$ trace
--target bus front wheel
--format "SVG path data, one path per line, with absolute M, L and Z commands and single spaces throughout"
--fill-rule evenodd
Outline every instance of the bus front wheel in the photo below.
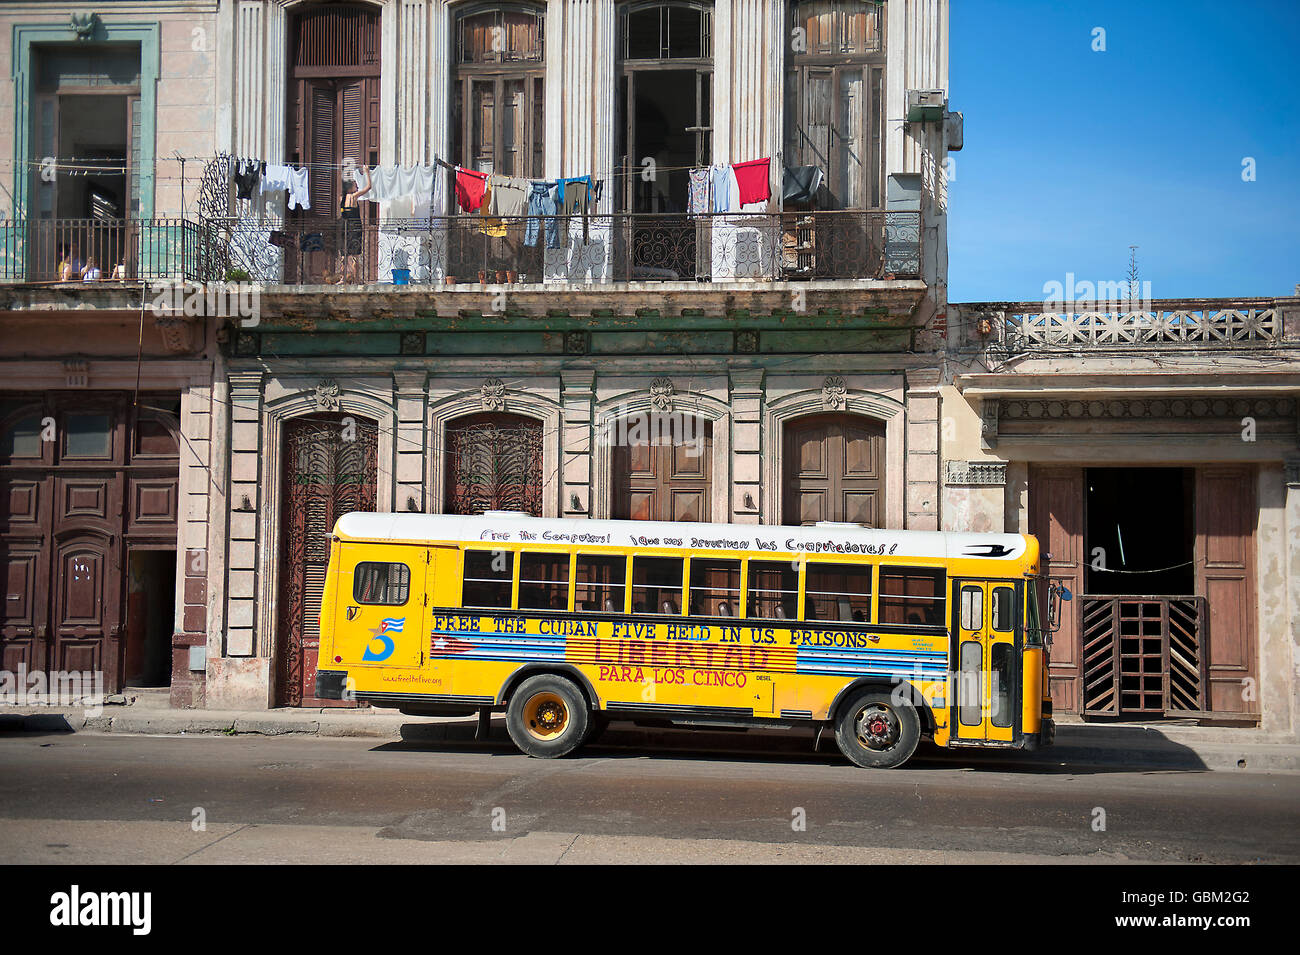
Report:
M 544 674 L 527 679 L 517 687 L 507 708 L 507 727 L 510 737 L 519 749 L 530 756 L 552 758 L 564 756 L 576 749 L 586 738 L 590 724 L 590 713 L 584 696 L 575 683 L 558 676 Z
M 836 723 L 836 737 L 839 748 L 850 761 L 863 768 L 894 768 L 904 763 L 915 751 L 920 739 L 920 716 L 909 701 L 896 699 L 889 692 L 869 691 L 855 696 L 841 711 Z

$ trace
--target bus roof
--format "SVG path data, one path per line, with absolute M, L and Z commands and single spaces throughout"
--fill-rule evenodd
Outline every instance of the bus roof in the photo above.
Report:
M 1028 552 L 1031 538 L 1014 534 L 988 534 L 872 529 L 853 524 L 827 523 L 801 527 L 766 525 L 539 518 L 516 512 L 491 511 L 475 516 L 398 513 L 351 512 L 339 518 L 334 531 L 339 538 L 348 540 L 575 545 L 730 551 L 768 551 L 778 554 L 832 554 L 943 559 L 968 558 L 1015 561 L 1037 556 Z

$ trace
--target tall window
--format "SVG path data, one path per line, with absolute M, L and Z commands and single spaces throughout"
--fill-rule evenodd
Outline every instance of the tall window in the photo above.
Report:
M 883 166 L 881 155 L 885 53 L 884 35 L 884 3 L 840 0 L 810 0 L 793 4 L 788 38 L 785 111 L 785 162 L 787 166 L 817 166 L 825 177 L 816 204 L 823 208 L 860 209 L 881 207 L 883 200 Z
M 474 5 L 457 16 L 455 34 L 453 153 L 459 165 L 482 172 L 524 177 L 540 177 L 543 173 L 544 8 L 539 4 Z

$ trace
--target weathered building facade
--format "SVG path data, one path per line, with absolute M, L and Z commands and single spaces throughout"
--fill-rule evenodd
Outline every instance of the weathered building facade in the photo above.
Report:
M 136 223 L 185 212 L 200 240 L 133 239 L 137 266 L 121 284 L 36 286 L 32 251 L 11 275 L 0 321 L 35 327 L 49 311 L 71 308 L 122 333 L 102 360 L 56 336 L 3 350 L 12 423 L 64 399 L 64 362 L 87 361 L 93 387 L 120 394 L 124 417 L 145 404 L 124 384 L 139 367 L 144 392 L 179 395 L 176 524 L 153 526 L 174 551 L 172 701 L 217 707 L 311 705 L 327 533 L 338 514 L 357 509 L 471 512 L 500 507 L 544 515 L 793 524 L 825 520 L 904 528 L 1036 532 L 1052 554 L 1050 572 L 1074 592 L 1051 657 L 1058 711 L 1141 720 L 1166 714 L 1241 721 L 1293 736 L 1297 726 L 1297 373 L 1296 301 L 1167 303 L 1082 317 L 1040 305 L 948 305 L 944 160 L 960 143 L 960 116 L 947 110 L 947 0 L 643 2 L 321 2 L 248 1 L 135 5 L 125 22 L 157 10 L 159 37 L 201 24 L 212 53 L 159 59 L 209 89 L 193 136 L 184 206 L 156 124 L 151 202 L 132 208 Z M 363 210 L 359 284 L 337 285 L 341 174 L 347 164 L 449 165 L 545 180 L 591 175 L 603 187 L 591 205 L 533 246 L 522 218 L 488 231 L 479 216 L 459 216 L 447 168 L 420 216 Z M 690 168 L 770 158 L 770 198 L 726 214 L 690 215 L 685 206 Z M 311 210 L 259 209 L 231 193 L 228 156 L 297 163 L 310 170 Z M 139 309 L 142 282 L 179 273 L 200 280 L 229 278 L 257 288 L 256 311 Z M 143 314 L 145 329 L 183 327 L 192 335 L 181 366 L 156 349 L 133 362 L 123 343 Z M 58 561 L 51 556 L 27 603 L 58 617 Z M 15 129 L 36 130 L 41 95 L 16 83 Z M 818 168 L 820 188 L 783 190 L 783 169 Z M 78 40 L 66 25 L 60 44 L 109 44 L 118 10 L 98 18 L 107 33 Z M 40 219 L 31 171 L 13 218 Z M 78 459 L 40 458 L 54 487 Z M 29 477 L 39 462 L 6 457 L 0 466 Z M 23 640 L 6 617 L 6 667 Z M 22 537 L 11 502 L 2 546 Z M 118 569 L 119 605 L 130 601 L 127 570 Z M 135 459 L 114 460 L 125 487 Z M 140 251 L 164 247 L 158 268 Z

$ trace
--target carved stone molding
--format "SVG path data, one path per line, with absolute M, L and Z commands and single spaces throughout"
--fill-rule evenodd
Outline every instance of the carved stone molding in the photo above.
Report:
M 950 460 L 946 462 L 945 485 L 950 486 L 1002 486 L 1006 484 L 1007 462 L 970 461 Z
M 66 360 L 62 364 L 65 375 L 65 384 L 67 388 L 87 388 L 89 384 L 88 375 L 88 365 L 86 361 L 78 360 Z
M 154 318 L 155 325 L 160 331 L 164 347 L 169 354 L 181 354 L 193 351 L 195 347 L 194 334 L 197 323 L 187 318 L 174 315 L 159 315 Z
M 337 381 L 331 380 L 323 380 L 315 386 L 314 399 L 318 410 L 331 412 L 339 410 L 340 406 L 339 394 L 340 390 Z
M 986 400 L 981 402 L 981 445 L 983 449 L 988 450 L 996 447 L 998 439 L 1000 404 L 995 400 Z
M 759 333 L 756 331 L 748 330 L 746 331 L 736 331 L 734 337 L 734 348 L 737 353 L 748 354 L 758 353 Z
M 842 376 L 828 376 L 824 381 L 822 387 L 822 404 L 824 409 L 828 411 L 845 411 L 847 406 L 847 386 Z
M 505 410 L 506 403 L 504 383 L 500 379 L 492 378 L 484 381 L 480 389 L 481 403 L 484 412 L 500 412 Z
M 1165 398 L 1054 399 L 1005 399 L 1000 402 L 985 401 L 983 405 L 998 404 L 1001 420 L 1034 421 L 1098 419 L 1157 419 L 1249 417 L 1265 418 L 1288 417 L 1295 413 L 1297 403 L 1289 397 L 1183 397 L 1175 395 Z
M 78 41 L 85 41 L 93 39 L 98 19 L 97 13 L 74 13 L 70 14 L 70 26 Z
M 672 413 L 675 395 L 675 387 L 669 378 L 657 378 L 652 381 L 650 387 L 651 401 L 656 411 L 667 413 Z

